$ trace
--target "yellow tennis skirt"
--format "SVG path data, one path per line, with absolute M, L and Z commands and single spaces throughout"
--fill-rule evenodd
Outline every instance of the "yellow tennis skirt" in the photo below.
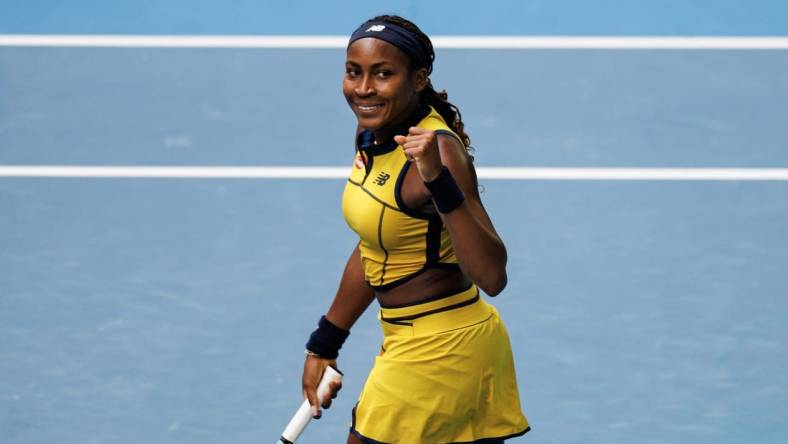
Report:
M 476 285 L 467 290 L 441 299 L 398 308 L 381 308 L 379 315 L 384 335 L 382 350 L 376 359 L 353 413 L 351 431 L 365 443 L 441 444 L 446 443 L 474 443 L 492 439 L 505 439 L 522 435 L 530 429 L 521 409 L 509 337 L 496 309 L 481 299 Z

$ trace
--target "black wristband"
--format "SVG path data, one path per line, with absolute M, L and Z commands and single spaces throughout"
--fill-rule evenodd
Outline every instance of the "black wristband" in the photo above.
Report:
M 318 324 L 318 328 L 311 334 L 309 340 L 306 345 L 306 349 L 324 359 L 336 359 L 338 356 L 338 351 L 351 332 L 340 328 L 333 324 L 323 315 Z
M 425 182 L 425 185 L 432 195 L 432 198 L 439 212 L 445 214 L 451 212 L 462 204 L 465 198 L 462 192 L 447 167 L 443 166 L 442 170 L 436 178 L 429 182 Z

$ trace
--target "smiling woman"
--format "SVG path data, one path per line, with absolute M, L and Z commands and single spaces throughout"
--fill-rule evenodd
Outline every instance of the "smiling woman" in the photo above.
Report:
M 459 110 L 430 85 L 434 54 L 430 40 L 416 25 L 398 16 L 379 16 L 362 24 L 350 37 L 342 92 L 357 118 L 355 159 L 343 196 L 343 213 L 348 224 L 360 237 L 348 260 L 335 299 L 308 340 L 302 387 L 316 417 L 320 413 L 315 389 L 327 366 L 336 366 L 338 351 L 356 320 L 375 298 L 379 303 L 384 342 L 354 411 L 348 443 L 494 443 L 526 433 L 530 428 L 521 410 L 509 338 L 495 308 L 479 297 L 479 288 L 494 297 L 506 287 L 506 250 L 481 202 L 473 162 Z M 331 387 L 332 397 L 340 389 L 338 384 Z

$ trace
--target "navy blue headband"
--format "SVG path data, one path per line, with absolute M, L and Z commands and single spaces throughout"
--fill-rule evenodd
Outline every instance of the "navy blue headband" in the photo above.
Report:
M 354 42 L 359 39 L 368 37 L 377 38 L 393 45 L 407 54 L 412 61 L 416 69 L 422 68 L 426 68 L 429 75 L 432 71 L 432 62 L 434 58 L 434 54 L 429 48 L 425 48 L 417 38 L 415 34 L 408 30 L 398 25 L 386 22 L 370 20 L 365 22 L 352 34 L 348 43 L 348 47 Z

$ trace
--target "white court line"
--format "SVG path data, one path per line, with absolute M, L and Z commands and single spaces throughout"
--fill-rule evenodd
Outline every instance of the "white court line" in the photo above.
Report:
M 788 49 L 788 37 L 775 36 L 763 37 L 732 36 L 728 37 L 702 36 L 680 37 L 655 36 L 433 36 L 432 40 L 436 48 L 463 49 L 661 49 L 778 50 Z M 348 36 L 323 35 L 301 36 L 264 35 L 259 36 L 187 35 L 181 36 L 163 35 L 23 35 L 0 34 L 0 46 L 25 47 L 109 47 L 160 48 L 346 48 Z
M 38 165 L 34 166 L 0 165 L 0 177 L 35 178 L 154 178 L 183 179 L 187 178 L 202 179 L 346 179 L 351 167 L 336 167 L 324 166 L 312 167 L 278 166 L 245 167 L 191 166 L 78 166 Z M 539 167 L 477 167 L 479 179 L 502 180 L 601 180 L 656 181 L 788 181 L 788 168 L 561 168 Z

